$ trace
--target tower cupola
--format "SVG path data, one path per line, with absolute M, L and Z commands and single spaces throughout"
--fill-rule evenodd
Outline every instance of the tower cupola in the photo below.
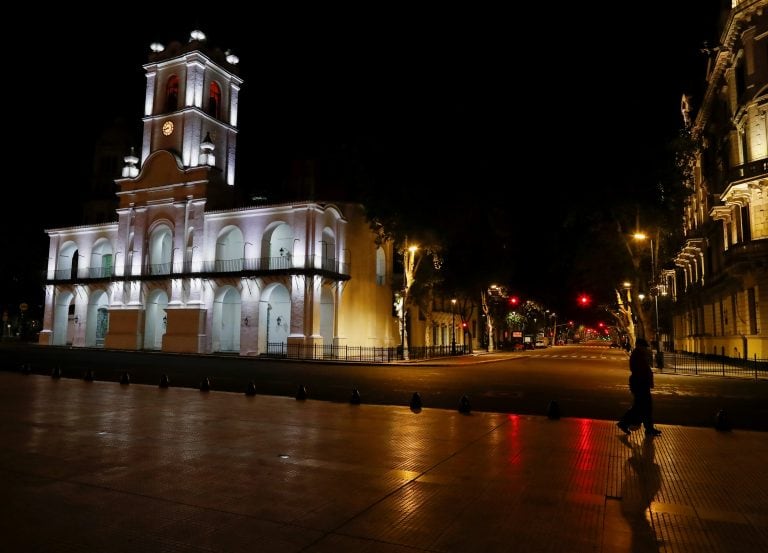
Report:
M 174 154 L 185 168 L 200 166 L 215 167 L 222 171 L 223 180 L 229 185 L 234 185 L 235 179 L 238 98 L 242 81 L 237 75 L 239 59 L 228 51 L 224 52 L 210 47 L 205 34 L 200 30 L 192 30 L 188 43 L 172 42 L 166 46 L 159 43 L 152 43 L 148 63 L 144 66 L 147 82 L 145 101 L 144 128 L 141 158 L 142 164 L 154 151 L 165 150 Z

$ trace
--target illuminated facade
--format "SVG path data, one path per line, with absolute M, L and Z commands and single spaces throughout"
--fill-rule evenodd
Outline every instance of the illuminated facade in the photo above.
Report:
M 42 344 L 198 353 L 222 352 L 255 355 L 286 346 L 347 345 L 396 347 L 399 338 L 391 313 L 392 246 L 376 247 L 361 205 L 307 201 L 259 207 L 233 207 L 232 196 L 235 174 L 238 96 L 242 82 L 236 74 L 236 57 L 207 47 L 203 34 L 196 30 L 187 44 L 172 43 L 168 48 L 153 43 L 149 63 L 144 66 L 147 78 L 142 153 L 126 156 L 121 178 L 117 179 L 117 222 L 48 230 L 50 239 L 46 286 L 44 328 L 39 338 Z
M 675 350 L 742 358 L 768 358 L 768 140 L 768 0 L 734 0 L 719 45 L 710 61 L 707 89 L 702 104 L 690 129 L 697 147 L 688 184 L 691 194 L 684 216 L 685 243 L 675 258 L 676 271 L 665 271 L 663 289 L 674 298 L 674 346 Z M 687 100 L 684 96 L 683 111 L 687 123 Z

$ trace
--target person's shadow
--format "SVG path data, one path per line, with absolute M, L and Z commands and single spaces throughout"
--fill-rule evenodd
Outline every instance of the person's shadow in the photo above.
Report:
M 621 436 L 621 442 L 632 450 L 632 455 L 626 462 L 622 489 L 621 512 L 627 523 L 631 534 L 631 551 L 635 553 L 659 551 L 660 542 L 655 533 L 650 507 L 661 487 L 661 469 L 655 461 L 655 447 L 653 438 L 647 438 L 639 445 L 630 441 L 627 436 Z

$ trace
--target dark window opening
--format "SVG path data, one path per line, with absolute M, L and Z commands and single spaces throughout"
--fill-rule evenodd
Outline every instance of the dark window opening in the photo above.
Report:
M 740 60 L 736 68 L 735 74 L 737 97 L 740 100 L 746 89 L 745 70 L 743 60 Z
M 758 334 L 757 317 L 757 304 L 756 299 L 755 288 L 750 288 L 747 290 L 748 298 L 749 324 L 749 334 Z
M 747 242 L 751 241 L 750 211 L 749 206 L 741 206 L 741 222 L 743 238 L 743 242 Z
M 178 109 L 179 81 L 178 76 L 174 75 L 168 79 L 166 90 L 166 103 L 165 112 L 172 112 Z

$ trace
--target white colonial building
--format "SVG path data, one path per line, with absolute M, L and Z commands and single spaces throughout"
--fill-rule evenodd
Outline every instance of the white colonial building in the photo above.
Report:
M 242 81 L 236 74 L 236 57 L 207 48 L 203 34 L 196 30 L 187 44 L 153 45 L 149 63 L 145 67 L 147 79 L 142 156 L 127 155 L 121 178 L 116 180 L 118 201 L 116 222 L 47 230 L 50 240 L 46 286 L 44 328 L 39 338 L 42 344 L 198 353 L 229 352 L 253 356 L 267 351 L 267 344 L 304 346 L 327 345 L 394 346 L 400 343 L 391 303 L 392 246 L 377 247 L 360 204 L 309 201 L 267 206 L 234 208 L 232 202 L 235 174 L 238 94 Z

